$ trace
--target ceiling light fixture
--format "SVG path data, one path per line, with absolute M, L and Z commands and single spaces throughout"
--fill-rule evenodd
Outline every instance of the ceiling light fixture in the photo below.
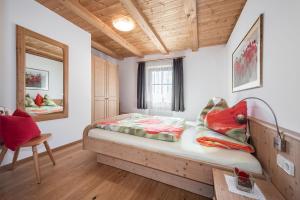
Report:
M 114 19 L 113 19 L 112 23 L 115 28 L 120 31 L 127 32 L 128 32 L 134 29 L 135 25 L 135 24 L 132 18 L 125 16 L 120 16 L 118 17 Z

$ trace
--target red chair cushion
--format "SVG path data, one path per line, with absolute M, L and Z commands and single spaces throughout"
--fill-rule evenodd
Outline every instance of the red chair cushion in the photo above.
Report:
M 246 101 L 243 101 L 230 108 L 222 110 L 216 110 L 208 113 L 206 117 L 206 124 L 207 128 L 208 128 L 224 135 L 228 136 L 241 142 L 246 142 L 247 136 L 246 137 L 247 123 L 247 105 Z
M 37 106 L 42 106 L 43 104 L 44 99 L 43 98 L 40 94 L 37 94 L 37 95 L 34 101 Z
M 41 132 L 37 125 L 33 120 L 30 115 L 20 110 L 16 110 L 13 114 L 12 116 L 0 116 L 0 134 L 6 147 L 14 151 L 21 145 L 34 138 L 40 135 Z

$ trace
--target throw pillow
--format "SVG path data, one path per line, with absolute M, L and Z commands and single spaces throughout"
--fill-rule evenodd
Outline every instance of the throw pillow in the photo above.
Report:
M 37 106 L 42 106 L 43 104 L 43 97 L 39 94 L 38 93 L 34 101 Z
M 14 151 L 21 145 L 34 138 L 40 135 L 41 132 L 37 125 L 33 120 L 30 115 L 22 111 L 17 109 L 13 114 L 12 116 L 0 116 L 0 130 L 2 137 L 4 143 L 6 147 Z
M 220 98 L 216 100 L 218 101 L 217 102 L 212 99 L 210 99 L 208 103 L 202 111 L 198 117 L 196 121 L 198 126 L 204 126 L 205 124 L 205 119 L 207 114 L 212 111 L 217 110 L 223 110 L 227 108 L 228 108 L 227 101 L 221 98 Z
M 230 108 L 222 110 L 215 110 L 208 113 L 205 120 L 205 126 L 210 129 L 234 139 L 241 142 L 246 142 L 247 138 L 246 132 L 247 130 L 247 105 L 246 101 L 243 101 Z
M 48 106 L 57 106 L 57 105 L 54 101 L 50 99 L 48 95 L 44 95 L 43 104 L 43 105 Z
M 36 107 L 36 105 L 34 101 L 30 96 L 30 95 L 27 94 L 25 97 L 25 107 Z

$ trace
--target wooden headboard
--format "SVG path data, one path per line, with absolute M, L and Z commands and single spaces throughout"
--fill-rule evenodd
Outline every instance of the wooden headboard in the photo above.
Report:
M 273 147 L 273 139 L 276 135 L 276 128 L 272 125 L 254 118 L 250 118 L 249 122 L 251 133 L 253 143 L 256 148 L 256 156 L 260 162 L 261 162 L 262 166 L 272 182 L 287 200 L 300 200 L 300 134 L 284 129 L 280 129 L 283 131 L 285 140 L 286 140 L 287 144 L 286 152 L 279 152 Z M 289 175 L 277 165 L 276 161 L 278 152 L 289 160 L 293 162 L 295 166 L 295 176 L 291 176 Z

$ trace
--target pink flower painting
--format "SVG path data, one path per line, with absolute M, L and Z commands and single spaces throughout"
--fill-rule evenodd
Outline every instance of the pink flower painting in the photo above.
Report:
M 262 33 L 261 29 L 262 25 L 262 15 L 255 23 L 243 40 L 234 52 L 232 57 L 233 79 L 232 78 L 233 84 L 233 92 L 257 87 L 261 86 L 261 60 L 262 38 Z
M 234 86 L 239 86 L 249 82 L 254 81 L 257 79 L 256 66 L 257 68 L 257 58 L 258 60 L 257 53 L 257 45 L 258 45 L 256 40 L 251 40 L 248 44 L 241 55 L 240 56 L 235 58 L 234 62 L 235 80 L 234 78 L 235 83 Z

